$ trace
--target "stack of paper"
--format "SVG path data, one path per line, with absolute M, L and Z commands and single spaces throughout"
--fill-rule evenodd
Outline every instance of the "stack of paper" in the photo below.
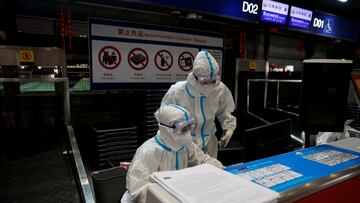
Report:
M 235 175 L 208 164 L 203 164 L 198 166 L 175 171 L 154 172 L 151 176 L 151 178 L 182 202 L 189 203 L 197 203 L 201 202 L 212 203 L 244 202 L 248 203 L 255 202 L 276 202 L 279 195 L 279 193 L 241 178 Z

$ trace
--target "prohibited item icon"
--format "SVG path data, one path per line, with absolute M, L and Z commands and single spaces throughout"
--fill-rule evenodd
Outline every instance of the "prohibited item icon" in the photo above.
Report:
M 185 71 L 186 72 L 191 71 L 193 67 L 193 63 L 194 57 L 192 53 L 186 51 L 181 53 L 178 59 L 178 64 L 181 70 Z
M 128 62 L 131 67 L 136 70 L 141 70 L 147 67 L 149 60 L 149 59 L 148 55 L 146 51 L 140 48 L 135 48 L 131 50 L 128 55 Z
M 99 51 L 98 58 L 99 62 L 101 66 L 107 69 L 113 69 L 117 68 L 120 64 L 121 60 L 121 55 L 118 49 L 112 46 L 105 46 Z
M 172 67 L 173 63 L 173 58 L 172 54 L 168 51 L 163 49 L 163 50 L 158 51 L 155 56 L 155 63 L 156 67 L 162 71 L 166 71 L 170 69 Z

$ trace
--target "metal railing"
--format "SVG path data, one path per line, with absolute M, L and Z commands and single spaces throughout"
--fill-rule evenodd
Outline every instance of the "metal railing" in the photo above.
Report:
M 81 193 L 83 201 L 86 203 L 94 203 L 95 199 L 92 191 L 90 185 L 88 177 L 84 166 L 78 146 L 73 128 L 70 124 L 68 127 L 67 125 L 67 130 L 69 138 L 71 150 L 71 153 L 73 157 L 75 164 L 75 168 L 77 176 L 77 183 L 78 181 L 80 187 L 79 189 Z
M 282 111 L 293 115 L 299 116 L 298 114 L 284 110 L 279 108 L 279 95 L 280 83 L 300 83 L 303 81 L 301 80 L 295 80 L 277 79 L 247 79 L 247 111 L 250 112 L 249 105 L 250 107 L 250 86 L 251 82 L 265 82 L 266 84 L 269 82 L 275 83 L 277 84 L 276 99 L 276 110 Z M 267 95 L 268 93 L 267 88 L 265 88 L 264 93 L 264 108 L 267 108 Z

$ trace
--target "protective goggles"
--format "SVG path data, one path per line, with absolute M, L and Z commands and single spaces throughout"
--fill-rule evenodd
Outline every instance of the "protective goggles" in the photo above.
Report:
M 161 123 L 160 124 L 169 128 L 172 128 L 174 130 L 174 134 L 177 135 L 181 135 L 193 130 L 195 126 L 195 122 L 196 123 L 194 118 L 190 118 L 190 119 L 182 121 L 179 121 L 169 122 L 173 124 L 169 125 L 168 125 Z
M 221 77 L 218 75 L 217 75 L 212 78 L 205 76 L 198 76 L 194 75 L 196 79 L 198 84 L 202 86 L 210 86 L 215 87 L 219 85 L 221 80 Z

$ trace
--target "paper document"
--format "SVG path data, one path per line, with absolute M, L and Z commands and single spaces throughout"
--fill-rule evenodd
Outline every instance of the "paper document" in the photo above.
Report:
M 151 175 L 151 178 L 162 186 L 166 190 L 171 193 L 182 202 L 187 203 L 197 203 L 201 202 L 210 203 L 225 203 L 234 202 L 232 203 L 241 202 L 251 203 L 268 202 L 277 202 L 277 198 L 279 197 L 279 193 L 249 181 L 223 170 L 208 164 L 203 164 L 197 166 L 176 171 L 172 171 L 156 172 Z

